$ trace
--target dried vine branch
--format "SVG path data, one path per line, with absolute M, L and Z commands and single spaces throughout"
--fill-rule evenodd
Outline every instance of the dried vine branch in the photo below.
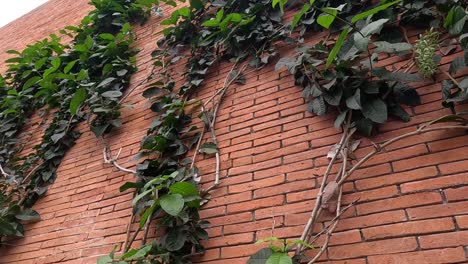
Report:
M 442 122 L 457 121 L 453 116 L 445 116 L 430 122 L 422 125 L 414 131 L 398 136 L 380 144 L 374 144 L 374 149 L 361 159 L 348 170 L 347 162 L 349 150 L 348 150 L 351 138 L 355 130 L 349 122 L 350 118 L 343 126 L 344 131 L 335 154 L 331 160 L 325 172 L 319 192 L 317 195 L 315 206 L 301 236 L 301 240 L 307 243 L 313 243 L 321 236 L 325 234 L 325 239 L 319 251 L 307 264 L 315 263 L 326 250 L 328 247 L 329 241 L 343 213 L 358 202 L 357 200 L 353 202 L 341 210 L 342 188 L 345 181 L 359 168 L 368 160 L 377 154 L 385 150 L 387 146 L 406 138 L 430 132 L 444 130 L 461 129 L 468 130 L 468 125 L 464 124 L 460 125 L 447 125 L 431 127 Z M 321 213 L 324 206 L 323 195 L 330 183 L 326 184 L 329 176 L 331 168 L 336 162 L 340 153 L 341 155 L 341 168 L 338 172 L 335 180 L 337 192 L 337 202 L 336 215 L 329 224 L 313 237 L 311 238 L 317 219 Z M 297 245 L 296 254 L 302 254 L 306 248 L 302 245 Z
M 106 145 L 103 149 L 103 157 L 104 163 L 113 165 L 116 168 L 124 172 L 130 173 L 132 174 L 136 174 L 138 173 L 134 170 L 129 169 L 122 166 L 117 163 L 117 160 L 121 154 L 122 148 L 120 148 L 116 156 L 112 158 L 112 154 L 110 148 L 109 149 Z M 108 151 L 109 153 L 109 157 L 107 156 Z

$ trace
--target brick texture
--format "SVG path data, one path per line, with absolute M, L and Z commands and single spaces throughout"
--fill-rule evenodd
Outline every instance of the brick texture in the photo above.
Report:
M 213 199 L 201 209 L 201 216 L 211 222 L 210 239 L 204 243 L 207 253 L 194 259 L 196 263 L 213 264 L 240 264 L 262 246 L 253 244 L 258 239 L 271 236 L 298 238 L 312 209 L 321 177 L 328 161 L 325 155 L 340 135 L 333 127 L 333 115 L 318 117 L 307 113 L 300 89 L 294 86 L 292 77 L 282 72 L 275 72 L 271 65 L 258 71 L 246 74 L 246 85 L 231 87 L 220 109 L 217 130 L 219 136 L 223 177 L 220 185 L 212 194 Z M 370 160 L 349 179 L 345 186 L 344 202 L 348 203 L 360 198 L 356 207 L 346 212 L 331 240 L 331 246 L 321 259 L 323 263 L 342 264 L 467 263 L 466 252 L 468 244 L 468 137 L 462 132 L 443 131 L 431 133 L 401 141 Z M 0 247 L 0 263 L 95 263 L 98 256 L 106 254 L 116 245 L 121 250 L 131 212 L 131 192 L 120 193 L 118 187 L 125 182 L 133 180 L 133 176 L 117 171 L 102 162 L 102 143 L 91 134 L 85 124 L 80 124 L 82 135 L 75 146 L 69 151 L 59 169 L 56 181 L 34 207 L 42 215 L 42 221 L 26 225 L 25 238 L 8 240 L 8 246 Z M 0 62 L 9 58 L 5 51 L 11 49 L 22 49 L 29 43 L 43 38 L 67 25 L 76 25 L 91 8 L 85 0 L 51 0 L 30 13 L 0 29 Z M 123 148 L 119 161 L 123 166 L 132 167 L 136 163 L 130 159 L 138 152 L 140 141 L 154 116 L 147 108 L 140 89 L 136 89 L 123 103 L 134 105 L 134 110 L 123 108 L 123 126 L 110 135 L 109 140 L 113 149 Z M 410 109 L 414 119 L 407 123 L 391 120 L 380 127 L 381 133 L 371 140 L 379 142 L 414 129 L 420 124 L 450 112 L 441 106 L 440 86 L 431 82 L 414 84 L 422 97 L 423 105 Z M 148 23 L 135 29 L 137 39 L 135 46 L 141 50 L 137 58 L 138 70 L 131 82 L 132 87 L 145 78 L 151 69 L 151 55 L 160 18 L 152 17 Z M 199 92 L 194 96 L 204 99 L 209 98 L 220 85 L 230 67 L 222 64 L 218 69 L 214 69 Z M 200 156 L 198 164 L 203 176 L 203 184 L 209 185 L 214 179 L 212 161 Z M 382 58 L 380 65 L 402 65 L 410 56 Z M 365 139 L 355 156 L 361 157 L 373 148 L 370 141 Z M 453 55 L 442 59 L 442 69 L 446 69 Z M 420 32 L 408 30 L 409 38 L 414 41 Z M 326 215 L 318 219 L 325 224 L 333 217 Z M 468 71 L 460 71 L 455 77 L 466 75 Z M 0 70 L 5 70 L 5 64 L 1 64 Z

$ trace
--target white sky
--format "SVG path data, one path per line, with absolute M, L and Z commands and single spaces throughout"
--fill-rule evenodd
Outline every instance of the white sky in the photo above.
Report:
M 48 0 L 0 0 L 0 27 L 1 27 L 18 18 L 44 3 Z

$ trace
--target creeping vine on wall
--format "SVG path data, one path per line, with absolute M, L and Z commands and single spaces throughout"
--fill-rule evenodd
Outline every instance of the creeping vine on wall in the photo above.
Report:
M 462 124 L 435 129 L 466 128 L 466 120 L 458 116 L 444 117 L 426 125 L 412 133 L 406 134 L 379 146 L 361 161 L 349 168 L 348 158 L 360 143 L 352 138 L 356 130 L 367 137 L 377 132 L 378 125 L 386 122 L 390 115 L 409 122 L 410 116 L 402 105 L 413 106 L 420 104 L 419 94 L 405 83 L 421 81 L 427 76 L 428 62 L 432 64 L 432 74 L 438 62 L 431 49 L 417 48 L 410 44 L 404 27 L 409 23 L 416 24 L 422 20 L 431 20 L 430 26 L 441 32 L 448 30 L 454 37 L 464 31 L 466 12 L 458 3 L 446 1 L 383 1 L 379 5 L 372 1 L 352 1 L 345 3 L 341 1 L 288 1 L 284 0 L 262 1 L 201 1 L 197 0 L 176 10 L 160 24 L 166 27 L 162 31 L 163 35 L 154 54 L 157 71 L 154 83 L 142 94 L 151 100 L 151 110 L 161 113 L 155 119 L 141 145 L 141 157 L 157 153 L 157 159 L 149 158 L 137 166 L 137 183 L 126 183 L 122 189 L 135 188 L 134 208 L 131 223 L 140 215 L 139 227 L 125 243 L 124 254 L 118 257 L 113 253 L 101 259 L 102 263 L 110 262 L 127 263 L 132 260 L 141 263 L 191 263 L 190 257 L 204 252 L 199 240 L 208 238 L 204 229 L 207 223 L 199 219 L 198 210 L 203 203 L 208 190 L 197 190 L 196 186 L 201 176 L 194 165 L 195 159 L 186 158 L 187 151 L 195 147 L 195 152 L 217 155 L 215 167 L 219 168 L 219 155 L 214 128 L 217 108 L 230 82 L 244 83 L 242 75 L 247 63 L 254 68 L 262 67 L 278 55 L 274 44 L 280 42 L 302 44 L 308 32 L 327 30 L 339 33 L 334 45 L 330 45 L 331 35 L 313 46 L 300 46 L 294 57 L 281 58 L 276 66 L 278 70 L 285 67 L 294 75 L 296 85 L 303 87 L 303 96 L 310 101 L 308 111 L 320 115 L 333 111 L 337 112 L 335 126 L 344 130 L 342 139 L 329 154 L 332 160 L 323 180 L 319 200 L 301 239 L 283 243 L 282 247 L 272 246 L 255 254 L 248 263 L 287 263 L 303 261 L 304 250 L 312 247 L 318 236 L 326 234 L 327 239 L 315 257 L 306 261 L 314 263 L 326 249 L 330 236 L 342 213 L 353 205 L 341 208 L 341 184 L 360 165 L 387 145 L 399 139 L 433 130 L 428 126 L 444 121 L 458 121 Z M 188 98 L 203 82 L 212 65 L 216 65 L 222 59 L 236 61 L 222 88 L 216 92 L 217 104 L 210 110 L 206 110 L 207 103 Z M 411 54 L 414 49 L 415 59 L 422 75 L 408 73 L 416 63 L 392 71 L 388 69 L 376 66 L 379 52 L 394 55 Z M 192 109 L 201 108 L 199 117 L 206 123 L 200 132 L 210 131 L 211 140 L 201 145 L 202 136 L 191 133 L 190 120 L 185 107 Z M 336 218 L 328 228 L 312 237 L 310 232 L 322 208 L 336 212 Z M 171 76 L 170 65 L 187 56 L 188 60 L 185 83 L 177 88 Z M 157 228 L 167 230 L 163 236 L 147 244 L 148 227 L 153 219 L 158 219 Z M 282 22 L 282 11 L 299 7 L 300 11 L 294 17 L 289 25 Z M 331 184 L 327 182 L 331 166 L 338 160 L 342 161 L 341 172 L 333 177 Z M 140 249 L 129 249 L 139 230 L 144 230 L 143 245 Z M 286 252 L 294 248 L 297 254 L 291 259 Z M 458 70 L 467 65 L 459 61 L 453 66 Z M 262 242 L 279 242 L 275 237 Z M 218 168 L 215 177 L 215 187 L 219 179 Z
M 134 65 L 136 50 L 131 47 L 133 40 L 130 23 L 143 22 L 149 14 L 154 1 L 104 0 L 94 0 L 89 3 L 95 7 L 81 22 L 78 26 L 68 26 L 59 32 L 73 39 L 68 45 L 61 44 L 61 38 L 53 34 L 48 38 L 28 46 L 21 52 L 13 50 L 6 51 L 14 56 L 7 60 L 8 67 L 4 77 L 0 77 L 0 166 L 1 170 L 0 183 L 0 239 L 6 236 L 23 236 L 22 220 L 39 220 L 39 215 L 30 208 L 38 198 L 46 192 L 48 184 L 54 182 L 56 171 L 68 149 L 72 147 L 79 134 L 75 129 L 78 123 L 86 119 L 90 120 L 92 130 L 96 136 L 100 137 L 114 127 L 120 126 L 119 115 L 119 100 L 132 74 L 136 69 Z M 48 125 L 40 142 L 26 155 L 21 154 L 26 141 L 22 131 L 23 127 L 34 113 L 41 115 L 49 111 L 53 115 L 52 120 L 44 121 Z

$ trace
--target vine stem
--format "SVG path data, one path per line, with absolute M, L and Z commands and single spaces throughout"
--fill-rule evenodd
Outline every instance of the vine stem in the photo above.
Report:
M 443 120 L 443 117 L 422 125 L 414 131 L 393 138 L 379 145 L 374 143 L 374 149 L 366 155 L 348 170 L 347 171 L 348 146 L 355 129 L 351 127 L 351 118 L 349 114 L 347 121 L 343 126 L 344 131 L 340 141 L 338 144 L 338 149 L 332 158 L 325 172 L 319 192 L 317 195 L 315 206 L 301 236 L 301 240 L 308 243 L 314 243 L 321 235 L 326 234 L 325 240 L 317 254 L 307 263 L 310 264 L 315 263 L 326 250 L 328 247 L 330 239 L 336 227 L 343 212 L 353 206 L 357 201 L 357 200 L 353 202 L 342 210 L 341 211 L 342 193 L 342 187 L 345 181 L 359 168 L 368 160 L 375 155 L 383 151 L 388 146 L 403 139 L 413 136 L 434 131 L 454 129 L 468 129 L 468 125 L 450 125 L 435 127 L 429 127 Z M 342 162 L 341 168 L 336 177 L 338 192 L 336 215 L 329 225 L 325 227 L 311 239 L 309 239 L 316 221 L 322 210 L 322 196 L 330 171 L 338 156 L 338 152 L 341 154 Z M 302 245 L 297 245 L 296 253 L 297 255 L 301 254 L 305 249 Z
M 343 134 L 338 145 L 338 149 L 336 154 L 332 158 L 324 174 L 320 188 L 316 198 L 316 202 L 312 212 L 301 236 L 300 240 L 307 241 L 314 226 L 319 214 L 321 213 L 321 209 L 322 199 L 323 192 L 327 183 L 328 177 L 333 166 L 337 159 L 338 155 L 346 140 L 349 129 L 351 118 L 351 111 L 346 115 L 348 115 L 348 119 L 345 125 L 344 124 L 344 129 Z M 304 245 L 297 244 L 296 254 L 300 254 L 304 249 Z
M 1 164 L 0 165 L 0 171 L 2 175 L 6 178 L 10 175 L 6 173 L 3 168 Z
M 354 172 L 365 162 L 378 153 L 382 152 L 386 147 L 398 141 L 412 136 L 430 132 L 442 130 L 459 129 L 468 129 L 468 125 L 458 126 L 445 126 L 429 128 L 430 127 L 426 127 L 433 124 L 431 123 L 422 126 L 415 131 L 404 134 L 396 137 L 382 144 L 378 144 L 374 146 L 374 150 L 369 153 L 364 157 L 349 170 L 341 179 L 338 183 L 340 185 L 344 183 L 352 174 Z
M 231 75 L 234 71 L 237 64 L 237 60 L 229 72 L 226 77 L 222 88 L 218 91 L 206 102 L 202 106 L 202 112 L 205 117 L 205 119 L 209 121 L 208 125 L 213 143 L 217 145 L 218 144 L 216 134 L 215 128 L 214 128 L 218 112 L 223 99 L 227 90 L 231 85 L 240 75 L 244 71 L 247 66 L 245 63 L 232 77 Z M 219 150 L 215 154 L 216 165 L 215 166 L 215 182 L 203 192 L 208 193 L 219 185 L 220 175 L 220 155 Z M 218 95 L 217 101 L 213 103 L 213 115 L 212 120 L 207 116 L 206 111 L 206 107 L 209 102 L 214 100 L 216 95 Z
M 120 148 L 115 158 L 113 157 L 110 149 L 107 145 L 103 148 L 103 157 L 104 163 L 109 164 L 111 164 L 116 168 L 124 172 L 125 172 L 137 175 L 136 174 L 138 173 L 134 170 L 133 170 L 125 168 L 117 163 L 117 161 L 116 161 L 120 155 L 122 148 Z M 109 154 L 110 158 L 107 157 L 107 153 L 109 150 Z

